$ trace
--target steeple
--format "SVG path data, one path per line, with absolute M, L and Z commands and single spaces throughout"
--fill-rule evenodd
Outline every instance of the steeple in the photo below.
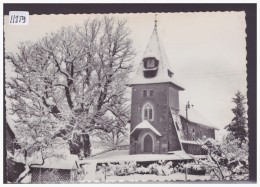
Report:
M 157 28 L 157 14 L 155 14 L 155 26 L 153 27 Z
M 139 65 L 136 75 L 130 82 L 130 85 L 137 84 L 144 84 L 157 83 L 170 82 L 181 89 L 182 90 L 184 90 L 181 86 L 177 85 L 173 79 L 173 71 L 169 63 L 165 52 L 162 44 L 161 43 L 158 33 L 158 24 L 157 15 L 155 15 L 154 26 L 154 28 L 151 36 L 143 56 L 143 58 Z

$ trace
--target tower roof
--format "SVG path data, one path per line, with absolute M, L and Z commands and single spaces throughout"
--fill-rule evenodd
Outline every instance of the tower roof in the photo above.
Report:
M 161 43 L 158 33 L 157 24 L 157 20 L 155 20 L 155 25 L 151 36 L 143 56 L 143 59 L 148 58 L 156 58 L 159 62 L 157 75 L 154 77 L 148 78 L 144 77 L 143 71 L 144 72 L 145 70 L 144 65 L 142 60 L 139 64 L 139 66 L 137 72 L 134 78 L 130 81 L 130 85 L 137 84 L 161 83 L 165 82 L 169 82 L 180 88 L 182 90 L 184 90 L 181 86 L 177 84 L 175 80 L 171 77 L 170 78 L 169 74 L 173 74 L 173 72 L 172 68 L 169 63 L 164 49 L 162 44 Z

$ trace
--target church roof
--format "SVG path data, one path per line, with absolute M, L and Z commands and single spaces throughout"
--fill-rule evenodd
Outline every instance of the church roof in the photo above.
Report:
M 154 57 L 159 61 L 158 70 L 157 76 L 150 78 L 146 78 L 144 77 L 143 72 L 145 69 L 143 63 L 143 61 L 140 62 L 137 72 L 135 76 L 129 83 L 129 85 L 138 84 L 160 83 L 169 82 L 173 84 L 178 87 L 180 88 L 178 89 L 184 90 L 174 79 L 168 76 L 169 70 L 172 74 L 173 72 L 172 68 L 169 63 L 164 49 L 159 38 L 156 23 L 152 34 L 145 51 L 143 57 L 143 58 Z
M 143 121 L 136 126 L 131 133 L 131 134 L 135 132 L 137 130 L 145 129 L 149 129 L 155 133 L 156 135 L 161 136 L 163 136 L 152 126 L 154 125 L 152 125 L 146 120 Z
M 188 110 L 188 119 L 186 119 L 186 111 L 184 110 L 180 110 L 180 116 L 181 116 L 187 120 L 191 122 L 192 122 L 211 128 L 218 130 L 220 129 L 214 124 L 213 124 L 210 122 L 201 114 L 196 110 L 192 108 Z

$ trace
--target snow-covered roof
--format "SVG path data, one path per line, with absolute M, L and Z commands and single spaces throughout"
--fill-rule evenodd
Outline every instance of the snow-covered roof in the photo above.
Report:
M 190 144 L 199 145 L 203 145 L 199 142 L 186 140 L 181 140 L 181 143 Z
M 216 140 L 212 138 L 209 138 L 205 140 L 203 144 L 206 145 L 215 145 L 219 144 Z
M 161 136 L 163 136 L 152 126 L 154 125 L 152 125 L 146 120 L 143 121 L 136 126 L 131 133 L 131 134 L 137 130 L 138 129 L 149 129 L 155 133 L 156 135 Z
M 183 158 L 184 159 L 190 159 L 191 158 L 189 154 L 188 154 L 184 151 L 182 150 L 178 150 L 180 151 L 169 151 L 168 154 L 173 154 Z
M 129 155 L 129 150 L 110 150 L 112 151 L 103 152 L 105 153 L 101 154 L 91 157 L 90 159 L 102 159 L 111 157 L 115 156 L 124 155 Z
M 191 157 L 197 159 L 206 159 L 208 155 L 194 155 L 190 154 Z
M 204 141 L 199 139 L 195 141 L 183 140 L 181 140 L 181 143 L 187 144 L 200 145 L 204 147 L 206 144 L 206 146 L 209 145 L 218 145 L 219 143 L 215 140 L 213 138 L 209 138 Z
M 78 161 L 79 164 L 83 164 L 92 162 L 101 163 L 113 162 L 130 161 L 135 161 L 140 162 L 149 161 L 168 160 L 188 160 L 193 158 L 183 151 L 175 151 L 170 154 L 139 154 L 129 155 L 129 151 L 123 150 L 114 150 L 116 151 L 106 152 L 110 154 L 109 155 L 105 153 L 101 158 L 101 154 L 99 157 L 94 157 L 84 160 Z
M 180 88 L 178 89 L 184 90 L 174 79 L 169 77 L 168 74 L 168 70 L 172 72 L 173 74 L 173 71 L 169 63 L 164 49 L 159 38 L 158 34 L 157 27 L 155 26 L 152 34 L 145 51 L 143 58 L 154 57 L 159 61 L 157 76 L 150 78 L 145 78 L 143 74 L 143 72 L 145 69 L 143 63 L 143 61 L 140 62 L 137 72 L 133 79 L 128 83 L 129 85 L 136 84 L 142 84 L 157 83 L 161 83 L 168 82 L 172 83 L 176 86 Z
M 6 115 L 6 121 L 8 125 L 14 134 L 15 135 L 16 134 L 16 130 L 13 120 L 12 120 L 10 115 Z
M 188 110 L 188 121 L 200 124 L 208 127 L 213 128 L 217 130 L 220 129 L 214 124 L 213 124 L 206 119 L 203 115 L 199 113 L 196 109 L 192 108 Z M 184 118 L 186 119 L 186 111 L 184 110 L 180 110 L 180 115 Z

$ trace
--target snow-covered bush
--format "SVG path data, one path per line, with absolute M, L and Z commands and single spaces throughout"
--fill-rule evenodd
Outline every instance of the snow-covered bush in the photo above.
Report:
M 184 167 L 185 163 L 178 163 L 180 164 L 176 164 L 178 165 L 174 167 L 173 170 L 174 173 L 185 173 L 185 168 Z
M 196 175 L 205 175 L 206 173 L 206 167 L 203 165 L 192 163 L 186 163 L 185 165 L 184 163 L 184 167 L 187 171 L 187 174 Z
M 248 180 L 249 173 L 248 154 L 248 144 L 246 143 L 242 143 L 240 144 L 239 140 L 236 139 L 232 136 L 230 135 L 226 137 L 226 138 L 220 146 L 213 146 L 209 148 L 208 149 L 208 154 L 205 160 L 197 159 L 194 161 L 198 164 L 203 165 L 207 168 L 207 173 L 211 175 L 211 179 L 214 180 Z
M 174 170 L 175 174 L 177 172 L 183 173 L 187 172 L 187 174 L 196 175 L 205 175 L 207 172 L 207 168 L 202 164 L 198 164 L 194 162 L 189 162 L 187 163 L 179 163 L 175 168 L 174 166 Z
M 128 162 L 124 162 L 114 163 L 116 164 L 112 163 L 108 163 L 108 175 L 112 175 L 121 176 L 133 174 L 136 172 L 136 162 L 132 161 Z
M 187 174 L 196 175 L 205 175 L 206 173 L 206 169 L 207 168 L 202 165 L 197 164 L 193 162 L 191 163 L 180 163 L 176 165 L 171 161 L 161 161 L 155 162 L 151 164 L 146 167 L 144 165 L 140 165 L 135 162 L 131 161 L 133 162 L 127 162 L 111 163 L 103 164 L 97 167 L 97 172 L 102 173 L 106 176 L 122 176 L 136 174 L 140 174 L 144 175 L 148 174 L 152 174 L 160 176 L 168 176 L 174 173 L 185 173 L 187 170 Z
M 198 164 L 194 163 L 187 163 L 183 165 L 184 169 L 183 172 L 185 172 L 185 168 L 187 170 L 187 174 L 194 175 L 205 175 L 206 173 L 206 167 L 203 165 Z
M 171 174 L 174 173 L 173 166 L 172 168 L 172 163 L 170 160 L 169 162 L 163 161 L 159 161 L 158 163 L 154 163 L 149 165 L 148 168 L 149 169 L 151 174 L 154 174 L 162 176 L 166 176 Z
M 136 168 L 136 173 L 141 174 L 149 174 L 150 173 L 150 169 L 142 166 L 140 166 Z

